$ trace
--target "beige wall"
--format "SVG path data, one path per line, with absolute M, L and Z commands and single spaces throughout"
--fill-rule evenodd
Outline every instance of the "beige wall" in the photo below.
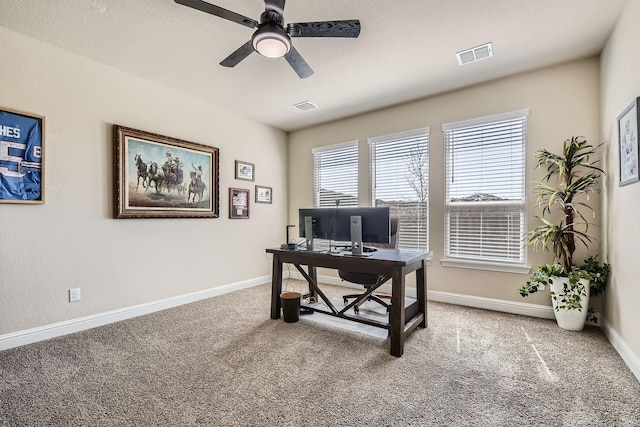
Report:
M 527 281 L 528 275 L 442 267 L 439 260 L 444 256 L 444 145 L 441 127 L 443 123 L 529 108 L 527 152 L 528 159 L 540 148 L 559 149 L 565 139 L 574 135 L 583 135 L 596 144 L 600 138 L 599 115 L 599 69 L 598 58 L 590 58 L 524 74 L 518 75 L 375 112 L 306 129 L 291 133 L 289 139 L 289 221 L 296 222 L 298 208 L 312 206 L 312 147 L 356 140 L 360 141 L 361 158 L 359 171 L 360 181 L 361 204 L 366 205 L 369 199 L 367 138 L 426 126 L 430 126 L 430 244 L 434 254 L 432 263 L 428 270 L 428 287 L 432 290 L 519 302 L 549 305 L 548 291 L 523 299 L 516 290 Z M 549 253 L 535 253 L 529 250 L 529 265 L 534 266 L 551 261 Z M 540 172 L 530 167 L 527 172 L 527 182 L 540 178 Z M 534 200 L 532 195 L 529 199 L 530 214 L 535 213 Z M 534 225 L 531 218 L 529 228 Z
M 263 249 L 283 242 L 286 211 L 286 134 L 243 117 L 1 28 L 2 59 L 0 63 L 0 106 L 46 116 L 46 203 L 42 205 L 0 205 L 0 335 L 146 303 L 239 282 L 270 278 L 270 265 Z M 162 219 L 112 220 L 112 124 L 119 124 L 220 148 L 220 219 Z M 272 205 L 251 205 L 250 220 L 228 220 L 228 187 L 250 188 L 253 199 L 254 184 L 273 186 L 275 199 Z M 234 181 L 234 159 L 256 163 L 256 182 Z M 81 287 L 82 301 L 68 303 L 68 289 Z
M 606 166 L 609 173 L 604 190 L 605 219 L 603 230 L 605 246 L 604 255 L 612 265 L 613 273 L 606 296 L 606 319 L 636 355 L 640 355 L 640 334 L 637 329 L 640 324 L 640 286 L 637 268 L 639 263 L 638 244 L 640 240 L 640 183 L 619 187 L 619 163 L 617 117 L 640 93 L 640 52 L 636 44 L 640 37 L 640 28 L 636 20 L 640 15 L 640 0 L 629 0 L 614 32 L 602 53 L 601 62 L 602 77 L 601 81 L 602 103 L 601 113 L 602 129 L 602 139 L 610 142 L 606 162 Z

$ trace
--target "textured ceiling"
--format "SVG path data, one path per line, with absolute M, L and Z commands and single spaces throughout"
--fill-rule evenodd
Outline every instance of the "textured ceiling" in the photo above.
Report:
M 178 4 L 171 0 L 0 0 L 0 26 L 46 42 L 74 53 L 198 98 L 287 131 L 400 103 L 515 73 L 599 53 L 614 26 L 626 0 L 361 0 L 286 1 L 285 22 L 360 19 L 362 30 L 358 39 L 296 38 L 292 42 L 316 73 L 306 79 L 299 79 L 284 59 L 268 59 L 254 53 L 234 68 L 221 67 L 218 63 L 252 36 L 252 29 Z M 257 20 L 265 8 L 262 0 L 208 0 L 214 4 Z M 493 43 L 495 57 L 463 66 L 457 64 L 455 53 L 487 42 Z M 307 100 L 319 105 L 319 109 L 303 112 L 292 108 L 293 104 Z

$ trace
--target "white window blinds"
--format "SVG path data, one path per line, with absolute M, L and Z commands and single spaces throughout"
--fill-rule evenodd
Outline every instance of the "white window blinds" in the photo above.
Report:
M 370 154 L 370 169 L 372 205 L 378 207 L 389 207 L 392 215 L 398 216 L 399 220 L 398 243 L 399 247 L 409 249 L 428 249 L 429 199 L 429 127 L 405 132 L 368 139 Z
M 445 257 L 489 262 L 526 264 L 526 252 L 523 248 L 523 241 L 526 228 L 525 164 L 526 129 L 528 109 L 515 112 L 443 125 L 446 146 Z
M 332 207 L 336 205 L 336 201 L 340 199 L 340 206 L 358 206 L 358 141 L 312 149 L 314 164 L 314 207 Z

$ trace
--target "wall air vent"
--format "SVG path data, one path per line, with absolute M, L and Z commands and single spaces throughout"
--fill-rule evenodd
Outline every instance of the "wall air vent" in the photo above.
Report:
M 458 61 L 460 65 L 464 65 L 473 62 L 493 56 L 493 51 L 491 43 L 488 43 L 466 50 L 457 53 L 456 56 Z
M 313 103 L 309 101 L 305 101 L 293 105 L 293 107 L 301 111 L 307 111 L 312 110 L 318 108 L 318 106 Z

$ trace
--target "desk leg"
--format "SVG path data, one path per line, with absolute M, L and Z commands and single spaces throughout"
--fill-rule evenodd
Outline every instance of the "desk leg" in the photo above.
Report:
M 273 256 L 272 273 L 272 288 L 271 311 L 271 319 L 279 319 L 281 311 L 281 302 L 280 297 L 282 285 L 282 262 L 281 262 L 278 254 L 274 252 Z
M 419 327 L 426 328 L 428 324 L 427 313 L 427 288 L 426 265 L 426 261 L 422 260 L 421 268 L 416 270 L 416 284 L 418 305 L 418 309 L 419 313 L 423 313 L 424 317 L 423 321 L 418 325 Z
M 399 357 L 403 355 L 404 344 L 405 336 L 404 332 L 405 318 L 405 278 L 404 269 L 400 267 L 395 267 L 392 273 L 392 291 L 391 306 L 389 318 L 390 350 L 391 355 Z

